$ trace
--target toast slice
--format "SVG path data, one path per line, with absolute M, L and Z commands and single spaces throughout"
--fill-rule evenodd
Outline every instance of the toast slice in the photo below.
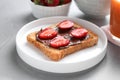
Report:
M 27 35 L 27 41 L 35 46 L 39 49 L 47 56 L 52 60 L 54 61 L 58 61 L 65 57 L 66 56 L 82 49 L 83 49 L 96 45 L 98 41 L 98 36 L 93 32 L 89 30 L 88 29 L 89 38 L 82 41 L 81 42 L 81 43 L 74 45 L 68 47 L 63 49 L 57 49 L 47 46 L 40 42 L 36 40 L 36 37 L 37 31 L 35 32 L 33 32 Z M 83 27 L 75 23 L 74 26 L 75 27 L 79 27 L 77 28 L 81 27 Z M 51 25 L 53 26 L 49 26 L 52 27 L 56 27 L 56 25 Z

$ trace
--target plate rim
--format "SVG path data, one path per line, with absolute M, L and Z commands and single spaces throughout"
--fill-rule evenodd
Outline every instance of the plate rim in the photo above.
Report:
M 16 36 L 16 43 L 17 47 L 15 48 L 18 48 L 17 42 L 18 36 L 19 33 L 27 26 L 36 22 L 37 21 L 46 19 L 50 18 L 48 19 L 52 18 L 50 19 L 55 18 L 69 18 L 73 19 L 73 18 L 73 17 L 59 16 L 55 16 L 57 17 L 52 17 L 42 18 L 32 21 L 24 25 L 18 32 Z M 104 52 L 105 48 L 106 50 L 107 45 L 108 41 L 107 43 L 107 38 L 103 30 L 102 32 L 102 29 L 101 29 L 96 25 L 93 23 L 92 23 L 89 21 L 77 18 L 74 18 L 76 20 L 77 19 L 77 20 L 81 20 L 93 25 L 95 26 L 93 27 L 95 27 L 101 31 L 103 35 L 105 39 L 105 43 L 106 43 L 104 46 L 104 48 L 102 48 L 101 52 Z M 53 61 L 45 60 L 40 60 L 46 63 L 51 63 L 56 65 L 57 64 L 61 65 L 62 64 L 62 65 L 67 64 L 74 64 L 72 63 L 63 63 L 64 62 L 60 63 L 57 63 Z M 77 61 L 76 63 L 78 63 Z M 18 54 L 19 54 L 19 53 L 18 52 Z M 74 63 L 75 63 L 75 62 L 74 61 Z

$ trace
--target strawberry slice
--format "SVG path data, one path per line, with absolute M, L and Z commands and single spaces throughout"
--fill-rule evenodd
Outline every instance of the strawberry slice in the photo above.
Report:
M 50 46 L 54 48 L 58 48 L 66 46 L 71 42 L 67 39 L 66 39 L 62 36 L 58 36 L 54 38 L 53 38 L 50 43 Z
M 65 20 L 60 23 L 58 25 L 59 28 L 64 30 L 65 29 L 69 29 L 73 27 L 74 25 L 75 24 L 71 21 L 69 20 Z
M 51 28 L 46 28 L 42 30 L 38 33 L 38 37 L 41 39 L 51 39 L 55 37 L 56 37 L 58 32 Z
M 43 1 L 48 5 L 46 6 L 58 6 L 60 2 L 60 0 L 47 0 Z
M 82 28 L 80 28 L 72 30 L 70 34 L 75 38 L 83 38 L 87 36 L 88 31 L 86 29 Z

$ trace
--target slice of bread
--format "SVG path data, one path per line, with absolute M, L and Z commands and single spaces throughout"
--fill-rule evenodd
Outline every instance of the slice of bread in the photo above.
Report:
M 68 47 L 63 49 L 57 49 L 47 46 L 40 42 L 36 40 L 36 37 L 37 31 L 35 32 L 33 32 L 27 35 L 27 41 L 34 45 L 35 46 L 39 49 L 47 56 L 52 60 L 54 61 L 58 61 L 65 57 L 66 56 L 82 49 L 83 49 L 96 45 L 98 41 L 98 36 L 93 32 L 89 30 L 88 29 L 89 38 L 85 39 L 86 40 L 81 41 L 81 43 L 74 45 Z M 81 27 L 83 27 L 77 24 L 74 24 L 74 27 L 79 27 L 77 28 Z M 51 25 L 53 26 L 49 26 L 52 27 L 56 27 L 56 25 Z

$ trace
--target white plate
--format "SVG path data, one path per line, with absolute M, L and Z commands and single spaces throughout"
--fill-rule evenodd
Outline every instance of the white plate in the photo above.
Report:
M 18 54 L 23 61 L 24 61 L 31 66 L 38 69 L 49 72 L 58 73 L 71 73 L 80 71 L 85 70 L 94 66 L 102 60 L 105 55 L 106 51 L 107 43 L 107 39 L 103 31 L 97 26 L 92 23 L 91 23 L 87 21 L 76 18 L 65 17 L 59 16 L 61 17 L 52 17 L 39 19 L 31 22 L 22 27 L 17 34 L 16 39 L 16 47 Z M 29 43 L 27 42 L 26 37 L 29 33 L 40 29 L 50 25 L 53 24 L 57 23 L 63 20 L 67 20 L 71 20 L 75 22 L 84 26 L 84 27 L 93 31 L 99 36 L 98 44 L 92 47 L 85 49 L 79 51 L 66 57 L 61 60 L 57 62 L 52 61 L 50 60 L 38 49 Z
M 117 37 L 113 35 L 110 31 L 110 25 L 104 25 L 106 26 L 102 26 L 101 29 L 103 29 L 103 30 L 106 34 L 107 37 L 109 41 L 116 45 L 120 47 L 120 38 Z

